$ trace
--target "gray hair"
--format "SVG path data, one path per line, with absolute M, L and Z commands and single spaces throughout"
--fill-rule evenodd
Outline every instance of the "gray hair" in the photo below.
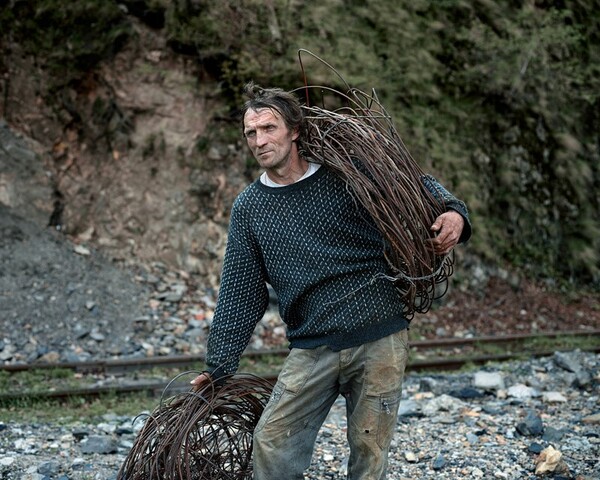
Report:
M 287 127 L 292 131 L 298 130 L 299 134 L 298 140 L 302 140 L 305 130 L 305 122 L 304 113 L 299 100 L 295 95 L 280 88 L 263 88 L 251 82 L 244 86 L 244 93 L 248 99 L 244 104 L 241 111 L 242 119 L 242 128 L 244 127 L 243 122 L 243 117 L 248 110 L 252 110 L 256 111 L 267 108 L 274 110 L 282 117 Z

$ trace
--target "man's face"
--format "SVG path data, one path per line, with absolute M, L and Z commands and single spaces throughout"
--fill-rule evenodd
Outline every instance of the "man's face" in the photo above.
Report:
M 280 114 L 272 109 L 265 108 L 257 111 L 249 110 L 244 114 L 244 133 L 249 147 L 261 167 L 267 169 L 274 169 L 282 167 L 289 163 L 291 159 L 293 141 L 298 137 L 298 133 L 289 130 Z

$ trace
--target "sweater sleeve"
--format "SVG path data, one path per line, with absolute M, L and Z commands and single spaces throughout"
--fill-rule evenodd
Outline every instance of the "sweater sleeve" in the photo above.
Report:
M 262 318 L 268 305 L 268 294 L 265 271 L 259 249 L 253 240 L 246 222 L 241 219 L 239 210 L 235 204 L 232 212 L 227 244 L 222 271 L 221 282 L 215 313 L 208 338 L 206 362 L 210 373 L 215 379 L 237 372 L 241 355 L 248 344 L 255 327 Z
M 457 198 L 451 193 L 431 175 L 424 175 L 422 178 L 424 184 L 427 189 L 438 201 L 443 203 L 447 211 L 449 210 L 453 210 L 459 213 L 465 220 L 459 243 L 464 243 L 470 239 L 472 231 L 471 224 L 467 207 L 465 203 Z

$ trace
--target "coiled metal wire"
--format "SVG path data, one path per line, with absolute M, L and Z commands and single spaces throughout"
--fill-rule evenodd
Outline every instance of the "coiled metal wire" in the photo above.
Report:
M 144 424 L 117 475 L 118 480 L 239 480 L 252 478 L 252 464 L 251 460 L 253 432 L 272 391 L 272 384 L 259 377 L 246 374 L 227 377 L 220 383 L 209 382 L 200 390 L 181 393 L 161 401 L 159 406 L 146 418 Z
M 430 229 L 436 218 L 446 210 L 442 192 L 432 191 L 425 186 L 425 174 L 411 155 L 396 130 L 391 118 L 373 91 L 370 95 L 350 86 L 344 80 L 347 90 L 343 92 L 326 86 L 308 85 L 303 67 L 305 82 L 304 90 L 308 102 L 303 106 L 306 116 L 306 130 L 301 143 L 302 153 L 313 161 L 324 164 L 343 179 L 356 200 L 369 214 L 385 241 L 384 252 L 390 271 L 379 275 L 395 283 L 404 302 L 404 313 L 409 320 L 415 312 L 424 313 L 430 308 L 434 300 L 440 298 L 447 292 L 448 278 L 453 272 L 454 254 L 440 256 L 435 254 L 431 245 L 434 234 Z M 319 95 L 334 95 L 342 106 L 334 110 L 309 105 L 310 90 L 316 90 Z M 300 50 L 300 62 L 302 66 L 302 53 L 308 53 L 322 62 L 343 80 L 336 70 L 311 52 Z

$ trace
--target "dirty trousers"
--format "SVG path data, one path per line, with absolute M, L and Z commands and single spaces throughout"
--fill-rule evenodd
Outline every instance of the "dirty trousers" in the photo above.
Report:
M 304 471 L 309 466 L 315 441 L 319 430 L 336 398 L 341 394 L 345 397 L 348 422 L 347 436 L 350 448 L 347 480 L 385 480 L 389 446 L 395 430 L 403 377 L 408 357 L 407 331 L 403 330 L 374 342 L 336 352 L 324 347 L 309 350 L 292 349 L 283 367 L 269 402 L 255 430 L 253 442 L 253 462 L 254 480 L 302 480 Z

